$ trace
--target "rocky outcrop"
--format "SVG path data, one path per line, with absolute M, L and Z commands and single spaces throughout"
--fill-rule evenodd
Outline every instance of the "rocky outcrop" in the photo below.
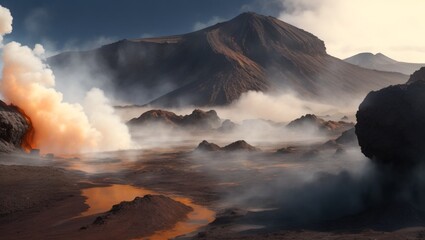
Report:
M 343 121 L 325 121 L 324 119 L 320 118 L 313 114 L 307 114 L 303 116 L 290 122 L 287 126 L 287 127 L 291 129 L 300 130 L 309 129 L 323 132 L 324 133 L 332 134 L 341 133 L 353 127 L 354 125 L 355 124 Z
M 361 104 L 356 115 L 357 121 L 355 132 L 362 151 L 367 157 L 379 163 L 390 164 L 394 166 L 412 166 L 419 162 L 425 161 L 425 130 L 424 126 L 425 112 L 425 68 L 422 68 L 413 74 L 407 84 L 392 86 L 376 91 L 370 92 Z
M 425 81 L 425 67 L 420 68 L 417 72 L 416 70 L 410 77 L 407 83 L 408 84 L 414 83 L 420 81 Z
M 208 141 L 204 140 L 198 145 L 198 147 L 194 150 L 197 151 L 220 151 L 221 149 L 221 147 L 213 143 L 209 143 Z
M 20 112 L 18 108 L 13 106 L 10 106 L 1 101 L 0 102 L 0 152 L 9 152 L 18 151 L 22 149 L 21 147 L 24 143 L 24 138 L 30 128 L 29 124 L 25 118 Z
M 143 197 L 137 197 L 132 201 L 125 201 L 113 206 L 111 210 L 96 218 L 92 224 L 83 228 L 90 237 L 90 232 L 96 232 L 98 227 L 107 228 L 120 228 L 119 232 L 125 232 L 137 236 L 147 236 L 152 234 L 157 231 L 168 229 L 175 225 L 178 222 L 185 219 L 188 213 L 192 211 L 192 208 L 170 198 L 162 195 L 146 195 Z
M 243 140 L 239 140 L 223 147 L 221 147 L 213 143 L 210 143 L 204 140 L 198 146 L 195 150 L 196 151 L 210 151 L 208 152 L 215 151 L 226 151 L 230 152 L 237 151 L 247 151 L 251 152 L 260 151 L 260 149 L 252 146 L 245 141 Z
M 259 151 L 259 149 L 255 147 L 254 147 L 246 142 L 247 141 L 242 140 L 238 140 L 238 141 L 232 143 L 222 148 L 225 151 L 248 151 L 250 152 Z
M 216 111 L 212 110 L 208 111 L 203 111 L 196 108 L 191 114 L 182 116 L 183 115 L 177 115 L 172 112 L 161 110 L 151 110 L 144 113 L 139 117 L 131 120 L 127 123 L 131 126 L 146 126 L 154 124 L 164 124 L 168 126 L 175 127 L 180 127 L 200 129 L 211 129 L 216 128 L 220 126 L 221 120 L 217 115 Z

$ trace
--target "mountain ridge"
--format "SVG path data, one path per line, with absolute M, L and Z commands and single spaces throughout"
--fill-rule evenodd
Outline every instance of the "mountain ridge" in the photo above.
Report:
M 327 54 L 324 42 L 312 34 L 270 16 L 265 16 L 250 12 L 241 14 L 230 20 L 188 34 L 141 39 L 122 40 L 91 51 L 60 54 L 49 59 L 53 70 L 65 66 L 75 58 L 84 60 L 94 58 L 101 67 L 97 71 L 107 72 L 111 77 L 113 86 L 119 97 L 136 104 L 147 103 L 158 107 L 181 106 L 205 106 L 226 105 L 236 100 L 244 93 L 249 91 L 274 92 L 291 90 L 307 99 L 320 99 L 331 96 L 335 99 L 345 99 L 352 96 L 363 96 L 371 90 L 376 90 L 385 86 L 405 82 L 408 77 L 401 74 L 372 71 L 348 64 Z

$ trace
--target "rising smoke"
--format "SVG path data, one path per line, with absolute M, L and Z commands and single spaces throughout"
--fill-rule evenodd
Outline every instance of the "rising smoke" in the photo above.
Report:
M 3 72 L 0 87 L 1 93 L 7 102 L 19 106 L 31 120 L 35 130 L 32 148 L 40 148 L 42 152 L 49 152 L 60 154 L 78 153 L 84 151 L 98 151 L 124 149 L 133 147 L 128 129 L 114 114 L 113 108 L 108 105 L 108 101 L 101 90 L 95 88 L 89 92 L 83 105 L 63 101 L 63 94 L 55 89 L 55 77 L 49 66 L 44 63 L 40 57 L 44 50 L 41 45 L 36 45 L 33 50 L 16 42 L 11 42 L 3 45 Z M 9 10 L 0 6 L 0 35 L 2 36 L 12 31 L 12 17 Z

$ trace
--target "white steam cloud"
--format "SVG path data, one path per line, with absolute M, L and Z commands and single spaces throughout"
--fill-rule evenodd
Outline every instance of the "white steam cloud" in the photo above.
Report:
M 44 51 L 42 45 L 36 45 L 33 50 L 16 42 L 10 42 L 3 46 L 3 70 L 0 88 L 2 94 L 7 102 L 19 106 L 31 120 L 35 131 L 32 147 L 39 148 L 44 152 L 49 152 L 58 154 L 77 153 L 85 151 L 98 151 L 124 149 L 133 147 L 129 132 L 127 128 L 114 113 L 113 109 L 101 90 L 93 89 L 87 95 L 84 105 L 67 103 L 63 101 L 63 94 L 54 89 L 55 85 L 55 77 L 52 71 L 40 58 Z M 9 10 L 0 6 L 0 32 L 2 36 L 12 31 L 12 17 Z
M 0 6 L 0 41 L 2 41 L 4 35 L 12 32 L 12 24 L 13 18 L 9 9 Z M 0 43 L 0 46 L 2 46 L 2 43 Z
M 417 62 L 425 62 L 425 33 L 422 31 L 425 18 L 423 12 L 425 8 L 425 1 L 419 0 L 376 0 L 372 1 L 364 0 L 317 0 L 313 1 L 309 0 L 280 0 L 284 9 L 279 18 L 316 35 L 326 42 L 327 49 L 330 54 L 341 58 L 345 58 L 360 52 L 381 52 L 400 61 Z

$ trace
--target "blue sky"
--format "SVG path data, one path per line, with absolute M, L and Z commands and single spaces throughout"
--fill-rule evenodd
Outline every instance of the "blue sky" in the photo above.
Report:
M 417 29 L 423 29 L 425 1 L 415 0 L 301 0 L 0 0 L 0 4 L 10 9 L 14 18 L 14 29 L 12 34 L 5 37 L 5 41 L 14 40 L 30 46 L 39 43 L 43 44 L 49 55 L 65 50 L 78 50 L 89 49 L 125 38 L 135 38 L 178 34 L 190 32 L 197 28 L 233 18 L 242 12 L 251 11 L 266 15 L 271 15 L 314 34 L 325 41 L 328 53 L 339 58 L 345 58 L 361 52 L 382 53 L 397 60 L 409 62 L 425 62 L 425 33 Z
M 257 0 L 118 0 L 0 0 L 0 4 L 10 9 L 14 18 L 12 34 L 7 36 L 6 40 L 14 40 L 32 46 L 36 43 L 41 43 L 52 50 L 91 48 L 109 42 L 125 38 L 135 38 L 168 35 L 190 32 L 197 28 L 232 18 L 242 12 L 253 11 L 269 15 L 278 15 L 280 11 L 279 4 L 273 4 L 274 0 L 266 2 Z

